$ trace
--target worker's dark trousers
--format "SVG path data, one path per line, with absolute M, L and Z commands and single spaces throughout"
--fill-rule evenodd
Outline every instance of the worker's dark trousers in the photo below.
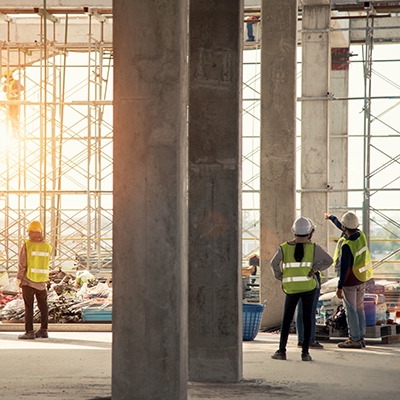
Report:
M 308 354 L 310 340 L 312 317 L 312 309 L 313 303 L 316 293 L 316 289 L 313 290 L 307 292 L 292 294 L 286 294 L 284 309 L 284 313 L 281 327 L 280 344 L 279 349 L 282 353 L 286 353 L 286 347 L 288 339 L 291 323 L 293 319 L 297 304 L 302 298 L 303 312 L 304 340 L 302 346 L 302 354 Z
M 22 291 L 25 308 L 25 331 L 28 332 L 33 331 L 34 300 L 35 295 L 40 313 L 41 317 L 41 329 L 48 329 L 48 313 L 47 294 L 47 290 L 38 290 L 29 286 L 23 285 L 22 287 Z

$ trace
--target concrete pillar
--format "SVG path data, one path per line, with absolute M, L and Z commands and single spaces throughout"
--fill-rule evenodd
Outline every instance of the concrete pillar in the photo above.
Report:
M 130 1 L 113 0 L 114 92 L 114 173 L 113 302 L 112 395 L 112 399 L 171 400 L 187 399 L 187 181 L 187 13 L 188 5 L 186 0 Z
M 210 3 L 203 0 L 191 0 L 190 4 L 189 111 L 189 379 L 193 381 L 205 381 L 236 382 L 242 378 L 241 263 L 241 113 L 243 1 L 222 0 Z
M 333 214 L 339 217 L 347 211 L 348 168 L 348 100 L 332 101 L 332 118 L 330 142 L 330 168 L 329 173 L 332 190 L 329 196 L 329 209 L 328 213 Z M 348 98 L 349 64 L 349 47 L 344 48 L 332 48 L 331 89 L 333 96 L 337 98 Z M 341 232 L 332 224 L 328 224 L 329 238 L 340 238 Z M 330 239 L 328 249 L 332 256 L 336 246 L 335 242 Z M 334 271 L 329 271 L 333 277 Z
M 296 179 L 295 175 L 296 155 L 295 151 L 296 141 L 296 59 L 297 37 L 297 2 L 290 0 L 273 0 L 262 2 L 261 77 L 261 178 L 260 211 L 261 225 L 260 238 L 261 278 L 261 301 L 268 300 L 262 323 L 262 328 L 268 328 L 280 325 L 283 313 L 283 305 L 284 295 L 281 288 L 281 283 L 275 279 L 269 262 L 280 244 L 292 237 L 291 228 L 295 215 L 295 197 Z
M 312 219 L 317 227 L 313 239 L 324 248 L 328 248 L 328 225 L 323 218 L 322 211 L 328 208 L 328 197 L 330 185 L 329 178 L 329 140 L 331 105 L 329 98 L 331 94 L 330 83 L 330 67 L 331 63 L 330 44 L 330 0 L 304 0 L 302 14 L 302 80 L 301 143 L 301 214 Z

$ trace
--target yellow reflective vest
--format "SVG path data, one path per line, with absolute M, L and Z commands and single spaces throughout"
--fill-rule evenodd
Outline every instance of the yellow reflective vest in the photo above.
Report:
M 304 243 L 304 256 L 301 262 L 296 262 L 294 255 L 296 245 L 286 242 L 280 246 L 283 254 L 282 267 L 282 287 L 284 292 L 288 294 L 301 293 L 311 291 L 316 288 L 317 284 L 314 275 L 310 277 L 308 275 L 313 266 L 315 248 L 314 243 Z
M 49 274 L 50 258 L 52 250 L 52 246 L 48 242 L 40 243 L 34 242 L 27 240 L 25 242 L 27 254 L 27 278 L 34 282 L 47 282 L 49 278 Z
M 368 248 L 365 234 L 361 231 L 357 231 L 361 234 L 356 240 L 349 240 L 344 237 L 340 238 L 337 244 L 334 255 L 333 260 L 333 265 L 340 267 L 340 262 L 342 251 L 342 247 L 345 243 L 348 245 L 351 251 L 354 260 L 352 270 L 356 278 L 361 282 L 366 282 L 373 278 L 373 272 L 371 259 L 370 252 Z

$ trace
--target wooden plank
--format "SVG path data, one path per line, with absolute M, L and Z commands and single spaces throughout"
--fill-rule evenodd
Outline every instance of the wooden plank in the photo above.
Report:
M 382 337 L 382 340 L 381 340 L 383 344 L 391 344 L 400 343 L 400 335 L 390 335 L 392 336 L 388 336 Z

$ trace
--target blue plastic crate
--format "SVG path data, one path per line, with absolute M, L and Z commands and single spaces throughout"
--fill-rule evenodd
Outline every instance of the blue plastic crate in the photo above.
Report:
M 82 318 L 84 322 L 111 322 L 112 320 L 112 308 L 102 309 L 95 307 L 89 307 L 82 310 Z
M 258 333 L 260 328 L 263 313 L 266 306 L 266 301 L 262 304 L 257 304 L 243 303 L 243 341 L 249 341 L 254 340 Z

